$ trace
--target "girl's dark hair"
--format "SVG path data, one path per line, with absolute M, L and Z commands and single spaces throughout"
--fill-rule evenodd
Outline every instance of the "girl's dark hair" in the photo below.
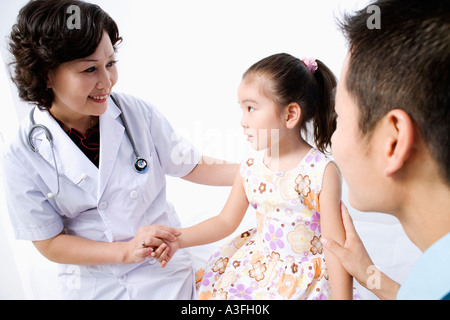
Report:
M 51 107 L 54 98 L 52 90 L 47 90 L 47 80 L 48 72 L 57 68 L 62 63 L 86 57 L 94 53 L 102 38 L 104 30 L 108 33 L 115 50 L 117 45 L 122 39 L 119 35 L 118 27 L 112 18 L 98 6 L 78 0 L 32 0 L 20 10 L 16 24 L 12 28 L 9 45 L 14 58 L 10 65 L 14 67 L 12 74 L 12 79 L 18 88 L 20 98 L 25 101 L 36 105 L 43 110 Z M 69 6 L 76 6 L 79 11 L 79 25 L 69 25 L 75 11 L 70 10 Z
M 336 86 L 336 79 L 334 75 L 326 65 L 317 59 L 318 69 L 312 74 L 303 62 L 299 59 L 285 53 L 280 53 L 265 58 L 251 66 L 243 75 L 243 79 L 251 75 L 255 75 L 262 76 L 270 82 L 265 86 L 264 92 L 268 98 L 275 102 L 281 109 L 294 102 L 298 104 L 301 108 L 302 113 L 299 134 L 303 132 L 307 134 L 307 126 L 308 122 L 312 121 L 314 142 L 319 150 L 323 152 L 331 145 L 331 137 L 336 127 L 336 120 L 334 108 L 334 90 Z

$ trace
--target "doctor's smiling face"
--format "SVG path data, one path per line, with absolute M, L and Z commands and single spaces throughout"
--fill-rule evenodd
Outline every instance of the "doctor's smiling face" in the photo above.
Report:
M 54 100 L 50 111 L 54 117 L 61 121 L 68 127 L 76 127 L 76 123 L 84 122 L 88 124 L 92 122 L 93 117 L 99 116 L 105 112 L 107 108 L 107 101 L 113 87 L 116 83 L 118 79 L 115 56 L 115 49 L 108 35 L 105 31 L 101 40 L 95 52 L 91 55 L 87 57 L 63 63 L 54 70 L 49 71 L 47 85 L 49 89 L 53 90 L 54 96 Z

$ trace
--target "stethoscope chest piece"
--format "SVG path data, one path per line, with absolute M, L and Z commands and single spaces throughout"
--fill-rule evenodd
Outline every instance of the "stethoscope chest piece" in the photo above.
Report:
M 145 173 L 148 169 L 148 164 L 146 160 L 142 158 L 137 158 L 133 166 L 134 170 L 139 173 Z

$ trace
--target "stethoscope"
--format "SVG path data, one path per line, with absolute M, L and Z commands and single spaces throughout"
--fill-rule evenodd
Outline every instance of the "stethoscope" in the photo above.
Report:
M 60 178 L 68 182 L 73 185 L 78 185 L 87 178 L 87 174 L 83 173 L 80 179 L 77 183 L 73 183 L 66 178 L 61 176 L 59 173 L 55 155 L 54 150 L 53 142 L 53 138 L 51 133 L 49 129 L 45 126 L 41 124 L 36 124 L 34 118 L 34 114 L 35 108 L 33 108 L 30 113 L 31 128 L 30 128 L 27 139 L 27 142 L 31 150 L 35 153 L 41 158 L 45 160 L 41 155 L 34 145 L 32 141 L 32 136 L 35 130 L 40 129 L 44 131 L 46 138 L 49 142 L 52 154 L 54 164 L 54 168 L 57 178 L 57 193 L 49 193 L 48 196 L 50 198 L 55 198 L 59 195 L 60 191 Z M 131 134 L 127 123 L 125 117 L 123 110 L 118 102 L 112 94 L 110 96 L 113 101 L 121 112 L 120 116 L 132 146 L 135 156 L 135 160 L 132 165 L 133 169 L 138 173 L 143 173 L 147 172 L 149 167 L 147 160 L 139 156 L 134 140 Z

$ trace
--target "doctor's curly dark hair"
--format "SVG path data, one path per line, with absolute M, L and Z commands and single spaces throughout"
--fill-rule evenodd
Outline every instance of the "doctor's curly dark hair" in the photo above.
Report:
M 10 37 L 9 48 L 14 58 L 10 66 L 12 66 L 11 78 L 18 88 L 20 98 L 25 101 L 36 105 L 41 109 L 50 109 L 54 98 L 53 91 L 47 88 L 47 76 L 49 71 L 57 68 L 62 63 L 86 57 L 94 53 L 103 36 L 104 31 L 108 33 L 115 50 L 117 44 L 121 42 L 117 25 L 112 18 L 97 5 L 75 0 L 32 0 L 21 9 L 18 16 L 17 22 L 13 27 Z M 71 18 L 76 11 L 71 10 L 70 6 L 75 6 L 79 11 L 80 24 L 74 27 L 70 24 Z

